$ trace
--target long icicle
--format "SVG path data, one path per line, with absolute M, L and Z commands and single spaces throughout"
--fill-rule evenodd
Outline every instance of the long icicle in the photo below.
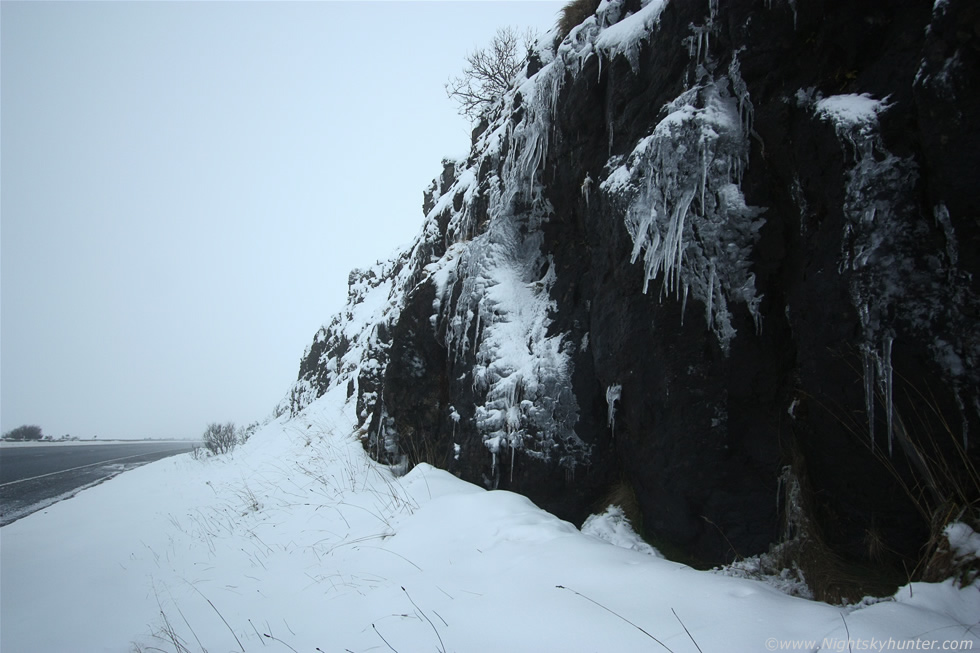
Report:
M 872 354 L 868 346 L 864 346 L 862 349 L 863 356 L 865 403 L 870 439 L 870 443 L 872 454 L 875 448 L 874 409 L 875 373 L 875 367 L 872 358 Z

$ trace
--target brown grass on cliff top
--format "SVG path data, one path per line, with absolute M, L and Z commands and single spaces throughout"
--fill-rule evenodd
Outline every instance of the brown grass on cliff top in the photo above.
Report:
M 580 24 L 596 12 L 601 0 L 573 0 L 561 9 L 561 15 L 558 22 L 559 33 L 558 37 L 559 43 L 570 33 L 572 29 Z

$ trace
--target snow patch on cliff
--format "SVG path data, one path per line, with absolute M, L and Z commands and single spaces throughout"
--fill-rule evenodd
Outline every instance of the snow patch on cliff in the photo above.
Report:
M 639 67 L 638 57 L 640 44 L 648 38 L 659 21 L 660 15 L 667 4 L 667 0 L 649 0 L 640 10 L 612 24 L 601 32 L 595 40 L 595 47 L 610 60 L 621 54 L 626 57 L 634 71 Z M 602 22 L 604 18 L 609 21 L 614 16 L 618 16 L 624 2 L 610 2 L 596 13 Z
M 870 129 L 877 124 L 879 114 L 886 110 L 888 106 L 886 101 L 874 99 L 870 94 L 847 94 L 830 96 L 817 101 L 814 109 L 818 116 L 832 121 L 843 128 L 850 129 L 856 128 Z

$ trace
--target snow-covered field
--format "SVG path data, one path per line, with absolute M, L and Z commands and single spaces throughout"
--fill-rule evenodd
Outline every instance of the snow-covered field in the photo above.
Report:
M 588 529 L 621 545 L 584 533 L 510 492 L 484 490 L 424 464 L 400 479 L 367 458 L 352 432 L 352 411 L 341 389 L 313 403 L 299 419 L 271 423 L 231 455 L 197 461 L 187 454 L 146 465 L 0 529 L 0 649 L 5 653 L 133 651 L 324 651 L 530 651 L 632 651 L 717 652 L 781 650 L 980 650 L 980 589 L 918 583 L 902 588 L 893 599 L 844 608 L 789 597 L 759 582 L 699 571 L 657 557 L 610 515 L 591 520 Z

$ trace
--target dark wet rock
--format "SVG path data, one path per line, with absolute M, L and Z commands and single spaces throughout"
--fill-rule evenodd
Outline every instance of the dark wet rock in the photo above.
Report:
M 608 489 L 626 483 L 636 495 L 645 536 L 679 559 L 708 566 L 763 552 L 782 537 L 788 511 L 804 512 L 809 532 L 840 568 L 896 570 L 918 559 L 936 513 L 970 501 L 967 467 L 977 464 L 980 228 L 976 171 L 980 169 L 980 69 L 980 10 L 968 2 L 736 1 L 669 2 L 639 40 L 611 45 L 602 35 L 651 14 L 636 3 L 604 3 L 605 14 L 583 21 L 554 52 L 540 51 L 498 114 L 477 126 L 468 162 L 448 162 L 425 194 L 426 228 L 411 252 L 377 272 L 378 279 L 352 276 L 352 289 L 385 286 L 389 308 L 361 327 L 371 344 L 349 342 L 341 320 L 320 331 L 302 364 L 295 411 L 336 383 L 355 379 L 366 447 L 384 463 L 433 462 L 476 484 L 519 492 L 576 523 L 600 508 Z M 779 500 L 789 473 L 807 488 L 799 506 Z

